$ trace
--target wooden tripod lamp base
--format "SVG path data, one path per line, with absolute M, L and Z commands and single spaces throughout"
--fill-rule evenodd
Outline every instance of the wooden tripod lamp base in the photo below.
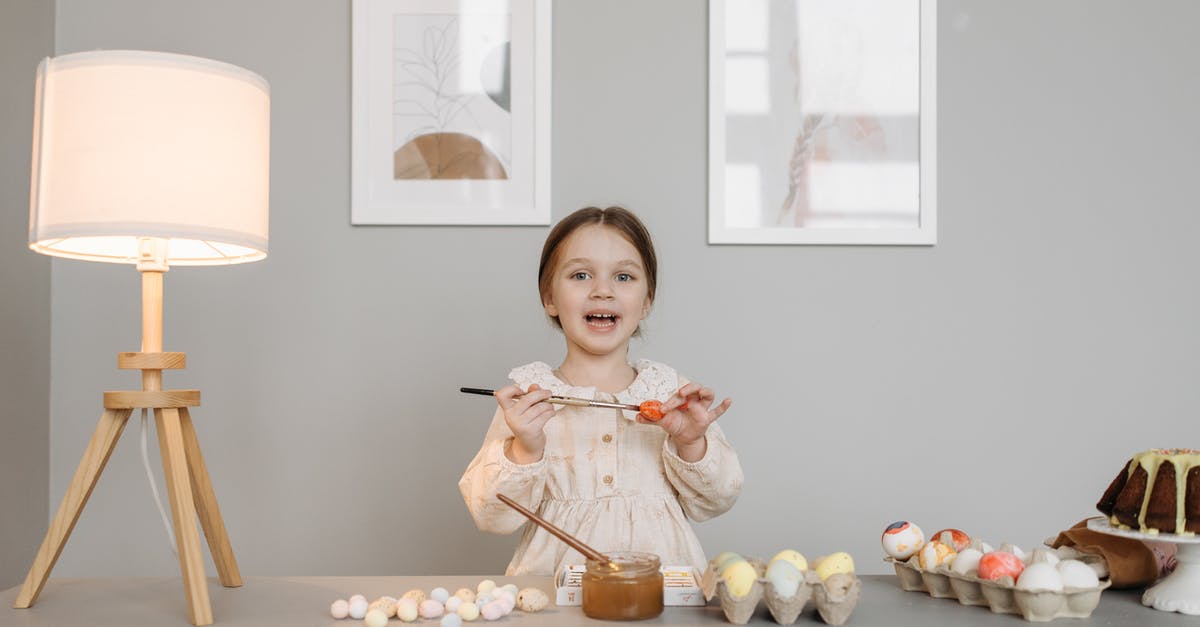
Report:
M 185 353 L 162 351 L 162 272 L 142 271 L 143 305 L 143 352 L 118 354 L 118 368 L 142 370 L 143 386 L 142 391 L 112 391 L 104 393 L 104 411 L 14 604 L 14 608 L 29 608 L 35 603 L 44 586 L 133 411 L 142 408 L 153 409 L 172 514 L 175 536 L 190 622 L 198 626 L 212 624 L 213 620 L 196 520 L 198 515 L 222 585 L 226 587 L 241 587 L 242 581 L 188 409 L 200 405 L 199 390 L 161 390 L 162 369 L 184 369 L 186 362 Z

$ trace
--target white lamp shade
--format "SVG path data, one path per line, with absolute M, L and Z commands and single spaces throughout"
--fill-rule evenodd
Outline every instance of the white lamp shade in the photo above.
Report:
M 71 54 L 43 60 L 38 69 L 32 158 L 30 248 L 43 254 L 96 261 L 137 263 L 139 238 L 167 239 L 167 262 L 174 265 L 219 265 L 260 260 L 267 255 L 269 176 L 269 86 L 260 75 L 230 64 L 185 55 L 138 51 L 102 51 Z

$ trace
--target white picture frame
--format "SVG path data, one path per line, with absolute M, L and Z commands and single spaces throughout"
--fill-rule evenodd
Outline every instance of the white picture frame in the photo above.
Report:
M 546 225 L 550 223 L 551 0 L 352 0 L 351 137 L 351 224 L 356 225 Z
M 937 0 L 709 0 L 709 133 L 708 242 L 722 244 L 934 245 L 937 239 L 936 122 Z

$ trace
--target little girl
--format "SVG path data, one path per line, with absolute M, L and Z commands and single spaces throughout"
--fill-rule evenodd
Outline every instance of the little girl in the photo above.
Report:
M 528 521 L 495 497 L 501 492 L 599 551 L 646 551 L 658 555 L 664 565 L 693 565 L 703 570 L 707 559 L 687 519 L 703 521 L 729 510 L 741 491 L 743 476 L 738 458 L 715 422 L 731 406 L 730 398 L 714 406 L 715 392 L 678 375 L 671 367 L 647 360 L 628 361 L 629 342 L 652 307 L 656 285 L 656 257 L 649 233 L 639 219 L 626 209 L 587 207 L 571 214 L 552 228 L 542 251 L 538 283 L 545 312 L 565 336 L 567 354 L 557 369 L 539 361 L 512 369 L 508 376 L 516 383 L 495 391 L 498 407 L 482 446 L 458 483 L 468 508 L 480 530 L 507 534 Z M 584 564 L 584 557 L 538 526 L 528 524 L 505 575 L 551 575 L 564 564 Z M 663 401 L 664 418 L 654 423 L 635 411 L 555 405 L 545 402 L 552 394 L 636 405 L 651 398 Z

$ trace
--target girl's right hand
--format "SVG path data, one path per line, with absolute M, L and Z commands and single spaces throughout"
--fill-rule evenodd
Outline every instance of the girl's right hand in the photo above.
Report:
M 542 458 L 546 442 L 544 426 L 556 413 L 552 404 L 544 402 L 552 396 L 551 391 L 542 389 L 534 383 L 525 391 L 515 384 L 496 390 L 495 395 L 498 404 L 504 415 L 505 422 L 514 435 L 514 441 L 506 452 L 510 460 L 518 464 L 526 464 L 536 462 Z

